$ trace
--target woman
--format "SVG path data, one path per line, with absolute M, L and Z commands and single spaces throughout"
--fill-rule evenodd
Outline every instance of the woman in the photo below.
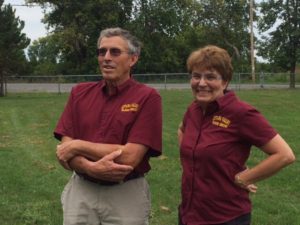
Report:
M 188 72 L 192 75 L 190 82 L 195 101 L 188 107 L 178 131 L 178 136 L 180 147 L 180 154 L 183 171 L 182 178 L 182 200 L 179 210 L 179 225 L 249 225 L 251 218 L 251 203 L 249 197 L 249 192 L 256 192 L 257 188 L 254 183 L 271 176 L 290 163 L 294 162 L 295 157 L 290 147 L 260 113 L 251 106 L 237 98 L 233 91 L 226 90 L 232 77 L 233 70 L 230 56 L 225 50 L 215 46 L 206 46 L 191 53 L 187 61 Z M 249 156 L 251 145 L 257 146 L 269 156 L 253 168 L 247 168 L 245 164 Z

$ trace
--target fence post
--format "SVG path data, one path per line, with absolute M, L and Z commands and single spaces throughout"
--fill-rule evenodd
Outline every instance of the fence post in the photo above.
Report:
M 260 74 L 259 79 L 260 77 L 260 87 L 263 88 L 264 88 L 264 74 L 261 70 Z
M 7 94 L 7 76 L 4 75 L 4 87 L 5 85 L 4 92 L 5 97 Z
M 63 80 L 62 77 L 62 75 L 59 75 L 58 78 L 58 94 L 61 94 L 61 84 Z
M 240 73 L 238 73 L 238 79 L 236 83 L 236 88 L 239 92 L 240 91 L 241 79 Z
M 167 74 L 164 74 L 164 88 L 166 91 L 167 87 Z
M 237 75 L 236 82 L 235 82 L 235 88 L 236 88 L 236 90 L 238 90 L 238 82 L 239 82 L 238 77 Z M 237 74 L 238 75 L 238 74 Z

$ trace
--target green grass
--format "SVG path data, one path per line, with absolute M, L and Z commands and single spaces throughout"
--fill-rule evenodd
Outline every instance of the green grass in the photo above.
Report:
M 67 95 L 47 94 L 13 94 L 0 99 L 0 221 L 1 225 L 57 225 L 62 224 L 62 214 L 60 202 L 60 194 L 70 174 L 60 167 L 56 161 L 55 152 L 55 147 L 57 143 L 53 137 L 52 132 L 67 100 Z M 164 156 L 151 160 L 152 170 L 147 176 L 152 191 L 152 204 L 151 225 L 177 225 L 177 207 L 180 201 L 180 180 L 181 172 L 176 133 L 177 128 L 187 106 L 192 100 L 191 94 L 189 90 L 175 91 L 162 91 L 164 120 L 163 135 Z M 286 168 L 274 177 L 258 183 L 259 189 L 257 194 L 252 195 L 253 205 L 253 225 L 298 225 L 300 220 L 300 164 L 297 162 Z M 299 151 L 300 145 L 299 135 L 300 125 L 300 90 L 253 90 L 236 92 L 239 96 L 260 110 L 287 141 L 294 150 L 297 157 L 300 157 Z M 254 149 L 249 162 L 249 166 L 254 165 L 264 158 L 264 154 L 258 150 Z

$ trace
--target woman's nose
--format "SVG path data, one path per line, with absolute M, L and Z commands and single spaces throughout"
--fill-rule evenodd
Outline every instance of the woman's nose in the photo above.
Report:
M 207 84 L 206 79 L 204 77 L 200 77 L 199 81 L 198 82 L 198 86 L 206 86 Z

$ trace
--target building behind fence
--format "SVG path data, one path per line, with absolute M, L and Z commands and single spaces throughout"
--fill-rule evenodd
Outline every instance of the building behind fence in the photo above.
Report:
M 69 92 L 73 86 L 80 82 L 85 82 L 98 81 L 102 79 L 101 75 L 67 75 L 45 76 L 16 76 L 6 77 L 5 82 L 5 92 L 8 93 L 33 92 L 49 92 L 56 93 Z M 255 82 L 252 81 L 252 77 L 250 73 L 234 73 L 233 79 L 230 83 L 229 88 L 237 90 L 246 89 L 289 88 L 290 82 L 290 73 L 262 73 L 256 74 L 256 78 Z M 186 73 L 163 73 L 161 74 L 137 74 L 133 75 L 134 79 L 153 87 L 157 89 L 186 89 L 190 88 L 189 83 L 189 75 Z M 296 86 L 298 89 L 300 82 L 300 73 L 295 74 L 296 80 Z

